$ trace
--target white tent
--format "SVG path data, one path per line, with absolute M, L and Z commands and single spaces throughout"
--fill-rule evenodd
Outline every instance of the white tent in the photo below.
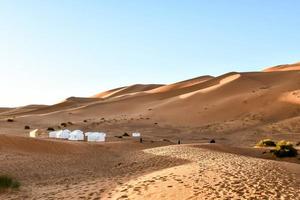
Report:
M 87 136 L 91 134 L 95 132 L 87 132 L 83 134 L 87 137 L 89 137 Z
M 133 133 L 132 132 L 132 137 L 141 137 L 141 134 L 137 132 Z
M 75 130 L 71 132 L 69 138 L 67 139 L 75 141 L 81 140 L 84 140 L 84 135 L 82 131 L 80 130 Z
M 56 132 L 56 138 L 64 139 L 68 139 L 70 135 L 70 134 L 72 132 L 67 129 L 63 130 L 61 130 Z
M 59 131 L 53 131 L 49 132 L 49 138 L 56 138 L 57 132 Z
M 32 131 L 29 133 L 30 138 L 31 137 L 36 137 L 40 135 L 42 135 L 43 131 L 39 129 L 36 129 Z
M 87 140 L 87 141 L 92 142 L 92 141 L 97 142 L 104 142 L 105 140 L 106 135 L 105 133 L 95 132 L 88 132 L 87 134 L 86 132 Z

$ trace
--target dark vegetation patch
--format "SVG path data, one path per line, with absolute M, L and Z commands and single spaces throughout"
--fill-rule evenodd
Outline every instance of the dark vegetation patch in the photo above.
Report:
M 271 154 L 272 153 L 277 157 L 293 157 L 297 156 L 298 152 L 297 151 L 293 146 L 293 144 L 287 141 L 283 140 L 281 141 L 280 141 L 276 144 L 276 148 L 273 150 L 271 150 Z
M 61 123 L 60 125 L 63 127 L 67 127 L 67 123 Z
M 1 190 L 14 189 L 18 189 L 20 187 L 20 183 L 16 180 L 9 176 L 5 175 L 0 175 L 0 192 Z
M 49 127 L 48 126 L 47 131 L 55 131 L 55 129 L 51 127 Z
M 211 142 L 209 143 L 215 143 L 217 142 L 213 139 L 209 141 Z
M 126 132 L 122 135 L 125 137 L 129 137 L 130 135 Z
M 24 126 L 25 131 L 26 130 L 30 129 L 30 126 L 26 125 L 27 126 Z
M 276 143 L 270 139 L 266 139 L 259 141 L 256 145 L 256 146 L 261 147 L 275 147 L 276 145 Z

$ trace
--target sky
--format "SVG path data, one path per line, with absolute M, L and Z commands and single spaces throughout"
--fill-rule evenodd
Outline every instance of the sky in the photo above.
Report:
M 192 0 L 108 0 L 0 0 L 0 107 L 6 107 L 21 106 L 29 104 L 51 104 L 59 102 L 70 96 L 80 96 L 87 97 L 108 89 L 138 83 L 142 84 L 153 83 L 170 83 L 208 74 L 216 76 L 233 71 L 257 71 L 269 66 L 300 61 L 300 1 L 296 0 Z

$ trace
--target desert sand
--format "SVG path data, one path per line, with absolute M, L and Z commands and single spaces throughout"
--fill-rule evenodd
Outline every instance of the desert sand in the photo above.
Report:
M 299 199 L 300 157 L 280 159 L 274 157 L 264 149 L 253 148 L 258 141 L 266 138 L 291 141 L 294 145 L 300 142 L 300 76 L 299 63 L 275 66 L 260 72 L 231 72 L 217 77 L 203 76 L 167 85 L 157 84 L 126 86 L 86 97 L 70 97 L 63 101 L 53 105 L 31 105 L 15 108 L 0 108 L 0 172 L 12 176 L 21 182 L 21 188 L 16 191 L 7 191 L 0 194 L 0 199 Z M 73 142 L 48 138 L 46 129 L 50 127 L 56 129 L 67 128 L 71 130 L 80 129 L 84 131 L 105 131 L 108 135 L 107 142 L 101 143 Z M 144 143 L 130 137 L 115 137 L 138 131 L 142 134 Z M 46 133 L 38 138 L 28 138 L 28 132 L 34 129 L 41 129 Z M 211 139 L 215 139 L 218 144 L 207 144 Z M 31 126 L 28 131 L 24 126 Z M 177 145 L 178 139 L 183 144 Z M 62 123 L 68 124 L 65 128 Z

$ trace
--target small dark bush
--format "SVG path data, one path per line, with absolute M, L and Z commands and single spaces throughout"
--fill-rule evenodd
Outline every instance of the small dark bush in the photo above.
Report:
M 296 146 L 300 146 L 300 142 L 298 142 L 297 141 Z
M 87 121 L 88 120 L 84 120 L 82 121 L 86 123 Z
M 276 149 L 275 150 L 271 150 L 272 153 L 277 157 L 293 157 L 297 155 L 298 154 L 297 151 L 290 142 L 282 140 L 283 141 L 279 141 L 276 145 Z
M 266 139 L 259 141 L 256 145 L 256 146 L 261 147 L 275 147 L 276 145 L 276 143 L 270 139 Z
M 20 183 L 16 180 L 15 180 L 12 178 L 6 175 L 1 175 L 0 178 L 0 190 L 3 189 L 7 189 L 11 188 L 12 189 L 16 189 L 20 187 Z
M 55 131 L 55 129 L 51 127 L 49 127 L 48 126 L 47 131 Z
M 211 142 L 209 143 L 215 143 L 217 142 L 213 139 L 209 141 Z
M 159 123 L 156 122 L 153 124 L 157 125 Z
M 67 125 L 67 123 L 61 123 L 60 125 L 64 127 L 68 126 Z
M 73 123 L 72 122 L 68 122 L 69 125 L 73 125 Z
M 129 135 L 126 131 L 123 135 L 125 137 L 129 137 Z
M 25 131 L 26 130 L 30 129 L 30 126 L 26 125 L 27 126 L 24 126 Z
M 120 136 L 115 136 L 116 138 L 120 138 L 120 139 L 124 137 Z
M 14 119 L 7 119 L 7 122 L 14 122 Z

